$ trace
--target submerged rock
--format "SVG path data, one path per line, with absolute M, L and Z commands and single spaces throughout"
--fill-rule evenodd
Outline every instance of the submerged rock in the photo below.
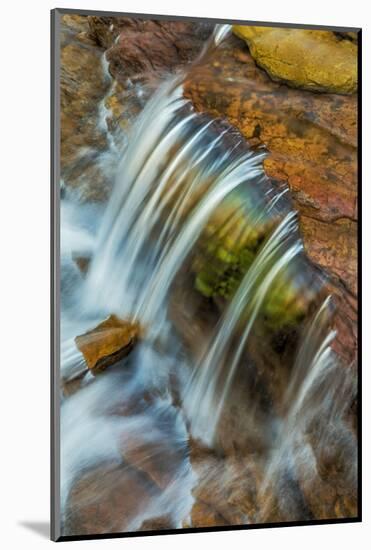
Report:
M 122 446 L 122 453 L 124 460 L 134 468 L 146 475 L 151 481 L 155 485 L 160 489 L 163 490 L 172 482 L 176 479 L 176 474 L 180 464 L 184 458 L 182 452 L 174 446 L 172 441 L 163 440 L 148 441 L 138 435 L 137 439 L 133 437 L 125 440 Z
M 106 53 L 106 57 L 109 63 L 109 69 L 111 74 L 117 81 L 125 83 L 128 78 L 139 77 L 146 79 L 152 72 L 158 77 L 169 71 L 177 69 L 182 65 L 194 59 L 201 50 L 212 29 L 212 25 L 205 23 L 198 23 L 181 21 L 143 20 L 132 18 L 121 18 L 116 25 L 120 28 L 117 38 Z M 106 28 L 111 28 L 112 23 L 109 18 L 99 18 L 101 28 L 105 20 Z M 99 30 L 100 37 L 104 34 L 102 29 Z M 103 43 L 107 44 L 107 40 L 102 38 Z
M 281 81 L 292 86 L 320 92 L 351 93 L 357 91 L 357 46 L 350 40 L 339 38 L 332 31 L 242 26 L 233 26 L 234 33 L 248 44 L 251 54 L 259 66 L 266 70 L 273 80 Z
M 263 499 L 260 490 L 263 481 L 264 471 L 264 464 L 258 454 L 250 453 L 244 456 L 217 456 L 212 451 L 199 449 L 193 441 L 191 445 L 192 465 L 198 477 L 198 482 L 192 491 L 195 501 L 191 513 L 191 527 L 205 527 L 215 525 L 244 525 L 278 521 L 284 521 L 285 517 L 278 511 L 275 497 L 271 491 L 267 491 Z
M 206 228 L 204 239 L 199 245 L 200 251 L 196 256 L 192 268 L 195 273 L 195 289 L 205 297 L 213 299 L 223 309 L 226 302 L 232 298 L 243 278 L 252 267 L 259 253 L 274 229 L 274 220 L 268 223 L 252 227 L 248 225 L 248 221 L 242 219 L 240 223 L 245 225 L 246 238 L 241 238 L 241 230 L 238 240 L 233 238 L 230 233 L 220 237 L 213 224 L 209 224 Z M 261 311 L 265 324 L 274 330 L 298 324 L 303 318 L 313 297 L 310 292 L 306 292 L 296 284 L 296 275 L 286 269 L 280 272 L 267 292 L 262 304 Z M 262 273 L 258 282 L 262 280 L 264 274 Z M 234 227 L 238 225 L 236 220 Z
M 75 338 L 76 345 L 83 355 L 89 369 L 95 372 L 101 371 L 128 355 L 133 348 L 137 340 L 139 333 L 139 326 L 130 322 L 119 318 L 115 315 L 111 315 L 110 317 L 101 323 L 95 328 L 88 332 Z
M 77 254 L 73 254 L 72 257 L 73 260 L 77 266 L 82 275 L 86 275 L 87 271 L 88 271 L 91 260 L 91 257 L 85 255 Z

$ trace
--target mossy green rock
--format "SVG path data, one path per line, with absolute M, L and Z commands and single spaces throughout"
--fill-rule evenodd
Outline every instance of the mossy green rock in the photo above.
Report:
M 282 81 L 291 86 L 315 91 L 348 94 L 354 93 L 357 89 L 357 47 L 356 43 L 340 37 L 329 31 L 323 31 L 245 26 L 233 26 L 233 32 L 247 43 L 251 54 L 259 66 L 266 70 L 273 80 Z
M 200 253 L 196 256 L 193 266 L 193 270 L 195 274 L 195 287 L 198 292 L 205 297 L 211 299 L 230 301 L 245 275 L 251 267 L 258 253 L 274 227 L 274 223 L 266 223 L 252 228 L 247 222 L 244 233 L 239 229 L 240 238 L 236 239 L 236 235 L 227 234 L 220 236 L 213 226 L 208 226 L 208 230 L 202 243 Z M 302 318 L 308 306 L 307 296 L 300 288 L 296 286 L 289 272 L 283 271 L 277 277 L 264 298 L 261 310 L 265 325 L 273 330 L 297 324 Z M 233 229 L 244 223 L 243 218 L 234 223 Z M 250 306 L 247 302 L 247 311 Z

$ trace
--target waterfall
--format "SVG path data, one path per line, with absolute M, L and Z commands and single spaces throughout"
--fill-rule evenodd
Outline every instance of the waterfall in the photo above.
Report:
M 204 357 L 196 368 L 192 379 L 185 393 L 185 407 L 191 422 L 192 433 L 204 441 L 208 445 L 212 445 L 220 416 L 224 404 L 228 396 L 228 391 L 233 380 L 238 363 L 252 327 L 261 307 L 264 298 L 278 273 L 288 265 L 302 249 L 302 245 L 298 239 L 295 213 L 289 212 L 284 218 L 270 237 L 247 272 L 227 310 L 217 330 L 211 346 Z M 224 380 L 222 394 L 218 397 L 217 390 L 222 374 L 225 356 L 236 326 L 240 321 L 243 313 L 248 319 L 238 346 L 228 366 L 228 373 Z
M 99 106 L 98 125 L 107 134 L 109 149 L 101 157 L 117 163 L 117 173 L 107 205 L 83 206 L 68 192 L 62 202 L 61 262 L 62 266 L 61 376 L 64 383 L 82 379 L 80 390 L 63 400 L 62 414 L 61 465 L 62 505 L 67 518 L 71 489 L 79 476 L 103 463 L 113 468 L 125 462 L 142 472 L 143 462 L 153 468 L 158 456 L 163 457 L 159 475 L 170 472 L 160 492 L 150 474 L 152 496 L 127 523 L 132 531 L 140 528 L 144 520 L 168 514 L 177 527 L 182 527 L 194 503 L 192 490 L 197 482 L 190 460 L 190 437 L 215 450 L 221 420 L 232 399 L 241 371 L 254 377 L 248 349 L 257 326 L 265 321 L 266 303 L 281 280 L 293 292 L 295 305 L 304 287 L 311 307 L 318 306 L 320 282 L 307 279 L 305 257 L 297 217 L 288 197 L 288 189 L 266 178 L 263 167 L 266 151 L 251 149 L 240 134 L 226 122 L 197 112 L 183 94 L 183 84 L 188 71 L 182 71 L 162 81 L 144 106 L 120 148 L 109 133 L 104 100 Z M 308 425 L 322 412 L 334 423 L 340 421 L 345 410 L 344 385 L 331 345 L 336 334 L 331 328 L 332 301 L 327 297 L 313 315 L 305 310 L 305 322 L 297 336 L 299 344 L 293 348 L 284 395 L 271 405 L 269 421 L 256 428 L 273 435 L 262 459 L 264 474 L 263 492 L 276 483 L 288 462 L 295 465 L 298 441 L 303 443 Z M 75 343 L 75 338 L 94 328 L 111 314 L 136 322 L 144 331 L 136 349 L 121 364 L 94 379 Z M 194 300 L 198 307 L 210 308 L 210 334 L 205 334 L 203 351 L 193 355 L 177 331 L 169 310 L 175 286 L 184 277 L 185 297 L 179 308 Z M 202 293 L 196 283 L 202 269 L 217 270 L 220 266 L 221 277 L 233 279 L 230 292 Z M 232 27 L 218 24 L 195 64 L 225 40 Z M 77 256 L 89 257 L 89 269 L 83 275 L 72 259 Z M 246 408 L 251 408 L 251 423 L 256 405 L 246 394 Z M 321 423 L 321 445 L 329 434 Z M 218 257 L 219 243 L 226 247 Z M 249 255 L 245 265 L 239 255 Z
M 120 314 L 133 314 L 137 299 L 136 295 L 146 282 L 145 273 L 154 269 L 157 257 L 146 252 L 145 262 L 138 260 L 141 250 L 149 247 L 152 232 L 163 211 L 179 188 L 183 191 L 183 198 L 180 202 L 178 216 L 181 212 L 181 202 L 185 204 L 196 187 L 200 190 L 212 177 L 216 178 L 224 170 L 229 170 L 231 178 L 238 173 L 229 164 L 233 151 L 223 151 L 222 135 L 216 135 L 209 130 L 213 120 L 205 120 L 194 112 L 189 101 L 184 99 L 182 83 L 186 75 L 181 73 L 163 83 L 149 100 L 136 122 L 130 136 L 130 141 L 119 165 L 115 187 L 103 218 L 85 290 L 86 299 L 83 307 L 89 310 L 92 306 L 89 297 L 94 294 L 94 309 L 103 312 L 116 312 Z M 209 49 L 217 46 L 230 31 L 230 25 L 217 25 L 200 57 L 206 55 Z M 258 155 L 250 161 L 251 166 L 239 167 L 240 184 L 244 177 L 251 179 L 262 172 Z M 214 193 L 214 206 L 235 186 L 221 183 Z M 243 161 L 247 162 L 253 156 L 249 154 L 235 162 L 235 169 Z M 171 162 L 165 166 L 164 161 L 171 158 Z M 134 279 L 138 280 L 136 285 L 131 284 Z M 207 206 L 204 214 L 211 211 Z M 222 157 L 216 158 L 219 150 Z M 174 230 L 167 239 L 168 244 Z M 134 297 L 128 302 L 129 295 Z M 176 155 L 172 154 L 177 147 Z
M 255 154 L 249 151 L 237 152 L 238 143 L 226 148 L 224 142 L 234 130 L 223 130 L 220 136 L 215 136 L 212 128 L 213 120 L 198 121 L 194 113 L 184 114 L 173 97 L 168 97 L 173 117 L 169 132 L 164 131 L 165 124 L 160 124 L 161 136 L 153 132 L 150 123 L 145 128 L 153 138 L 153 150 L 142 159 L 141 155 L 142 147 L 139 139 L 139 150 L 132 151 L 130 146 L 124 157 L 125 175 L 123 181 L 118 180 L 114 194 L 106 212 L 86 287 L 87 297 L 94 295 L 94 307 L 106 308 L 107 312 L 114 311 L 120 314 L 132 315 L 148 324 L 158 316 L 164 304 L 168 290 L 180 267 L 203 230 L 209 218 L 227 196 L 239 187 L 256 186 L 264 179 L 261 162 L 266 153 Z M 163 168 L 163 159 L 169 157 L 178 139 L 179 145 L 177 152 L 167 166 Z M 155 248 L 152 243 L 156 226 L 163 224 Z M 136 158 L 139 167 L 131 171 L 130 158 Z M 196 206 L 187 214 L 187 210 L 192 203 Z M 132 301 L 128 305 L 128 295 L 132 295 Z M 150 104 L 148 109 L 151 116 L 152 108 Z M 251 189 L 251 193 L 256 193 L 256 189 Z M 162 89 L 159 95 L 162 102 Z M 262 188 L 268 184 L 265 180 Z M 200 201 L 200 190 L 203 194 Z M 142 115 L 147 113 L 146 107 Z

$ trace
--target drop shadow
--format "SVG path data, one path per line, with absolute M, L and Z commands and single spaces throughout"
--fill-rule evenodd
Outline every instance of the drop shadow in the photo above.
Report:
M 49 522 L 35 521 L 21 521 L 17 523 L 23 527 L 27 529 L 32 531 L 40 536 L 40 537 L 49 539 L 50 537 L 50 526 Z

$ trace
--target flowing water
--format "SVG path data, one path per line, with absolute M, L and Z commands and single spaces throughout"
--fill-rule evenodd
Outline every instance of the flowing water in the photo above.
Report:
M 209 448 L 214 448 L 221 417 L 228 404 L 246 354 L 246 349 L 272 290 L 284 276 L 287 286 L 303 289 L 300 268 L 304 255 L 295 213 L 287 199 L 287 189 L 278 189 L 265 177 L 262 167 L 265 151 L 250 151 L 236 131 L 224 122 L 196 113 L 183 95 L 184 72 L 161 83 L 137 117 L 128 139 L 109 140 L 109 150 L 101 156 L 101 166 L 108 174 L 117 171 L 108 205 L 84 204 L 73 193 L 66 191 L 61 204 L 61 270 L 62 274 L 61 375 L 64 383 L 78 379 L 80 388 L 74 393 L 64 392 L 61 415 L 61 458 L 62 508 L 66 534 L 83 528 L 73 526 L 72 516 L 95 503 L 104 503 L 111 484 L 121 487 L 120 494 L 130 490 L 133 477 L 125 484 L 132 468 L 142 472 L 151 488 L 130 507 L 120 496 L 111 521 L 104 525 L 104 530 L 137 530 L 148 520 L 165 515 L 172 526 L 181 527 L 189 516 L 194 500 L 192 490 L 198 483 L 190 458 L 190 435 Z M 343 412 L 343 404 L 336 400 L 331 385 L 337 371 L 330 345 L 334 335 L 329 324 L 330 306 L 327 299 L 302 334 L 280 409 L 272 412 L 277 429 L 265 457 L 265 486 L 274 484 L 288 455 L 295 462 L 295 450 L 310 421 L 325 410 L 337 421 Z M 235 243 L 245 242 L 248 235 L 265 227 L 265 234 L 256 247 L 255 255 L 232 296 L 223 306 L 218 320 L 204 337 L 203 351 L 195 357 L 186 349 L 169 313 L 174 284 L 183 280 L 185 267 L 192 265 L 211 233 L 220 237 L 233 233 L 237 219 L 240 228 Z M 74 339 L 97 325 L 112 313 L 138 322 L 144 329 L 144 337 L 128 358 L 95 378 L 89 371 Z M 230 28 L 219 25 L 201 55 L 205 56 L 228 36 Z M 105 106 L 101 104 L 99 125 L 108 134 Z M 89 267 L 85 275 L 76 264 L 76 258 L 89 258 Z M 84 494 L 84 483 L 91 483 L 88 495 Z M 190 268 L 186 277 L 188 281 L 195 275 Z M 105 486 L 98 484 L 102 474 Z M 80 493 L 73 488 L 79 482 Z

